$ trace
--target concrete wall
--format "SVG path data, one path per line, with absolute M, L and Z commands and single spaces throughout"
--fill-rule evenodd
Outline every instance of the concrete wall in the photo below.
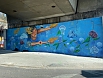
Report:
M 96 10 L 98 7 L 98 0 L 79 0 L 78 5 L 78 10 L 76 11 L 80 12 L 84 12 Z
M 25 50 L 27 51 L 38 52 L 36 51 L 43 52 L 59 53 L 61 54 L 85 56 L 96 57 L 103 57 L 103 34 L 102 36 L 103 30 L 102 21 L 102 17 L 97 17 L 99 18 L 93 18 L 81 20 L 77 20 L 65 22 L 63 22 L 51 24 L 35 25 L 37 26 L 28 27 L 16 28 L 7 30 L 7 49 L 10 50 L 18 50 L 23 51 Z
M 45 19 L 32 21 L 28 21 L 30 27 L 30 25 L 36 25 L 45 24 L 56 23 L 68 21 L 74 20 L 83 19 L 95 17 L 103 16 L 103 9 L 97 9 L 93 11 L 83 12 L 79 13 L 79 12 L 76 14 L 63 16 L 61 17 L 57 17 Z
M 28 22 L 23 21 L 17 18 L 15 18 L 9 15 L 7 15 L 8 28 L 15 28 L 22 27 L 28 25 Z
M 103 0 L 78 0 L 78 10 L 76 11 L 81 12 L 86 12 L 96 10 L 100 8 L 103 8 Z

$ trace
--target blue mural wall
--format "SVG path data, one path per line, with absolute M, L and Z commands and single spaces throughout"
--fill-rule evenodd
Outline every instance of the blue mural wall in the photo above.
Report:
M 103 33 L 102 18 L 100 17 L 96 17 L 98 18 L 92 18 L 88 19 L 78 20 L 73 21 L 63 22 L 52 24 L 48 24 L 40 25 L 29 27 L 28 26 L 26 27 L 10 29 L 7 30 L 7 50 L 13 50 L 17 49 L 21 51 L 27 50 L 29 53 L 29 51 L 36 52 L 46 52 L 57 53 L 71 55 L 87 56 L 94 57 L 103 57 Z

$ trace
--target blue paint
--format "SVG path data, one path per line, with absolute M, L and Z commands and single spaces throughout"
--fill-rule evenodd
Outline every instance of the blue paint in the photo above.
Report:
M 14 50 L 16 48 L 21 51 L 26 50 L 34 52 L 40 51 L 41 52 L 47 52 L 51 53 L 66 54 L 80 56 L 100 57 L 103 57 L 103 34 L 102 36 L 103 31 L 102 22 L 102 18 L 100 17 L 95 18 L 86 19 L 78 20 L 65 22 L 61 22 L 59 23 L 54 27 L 50 28 L 50 29 L 43 32 L 38 33 L 36 37 L 37 38 L 33 40 L 31 37 L 31 35 L 33 32 L 32 30 L 35 28 L 32 28 L 31 32 L 27 32 L 27 28 L 29 27 L 23 27 L 17 30 L 17 28 L 12 29 L 8 29 L 7 32 L 7 50 Z M 37 33 L 39 29 L 48 28 L 52 25 L 50 24 L 46 24 L 44 25 L 36 25 Z M 33 45 L 30 44 L 34 42 L 39 42 L 39 44 Z M 41 44 L 40 41 L 45 42 L 47 43 Z

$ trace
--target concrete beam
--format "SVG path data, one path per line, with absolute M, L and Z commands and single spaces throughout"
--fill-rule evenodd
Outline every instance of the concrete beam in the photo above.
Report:
M 70 3 L 74 11 L 76 11 L 77 4 L 77 0 L 69 0 Z
M 55 23 L 67 21 L 76 20 L 89 18 L 102 16 L 103 14 L 103 9 L 96 9 L 98 10 L 91 11 L 80 13 L 69 15 L 58 17 L 45 19 L 33 21 L 29 21 L 29 25 L 35 25 L 46 24 Z

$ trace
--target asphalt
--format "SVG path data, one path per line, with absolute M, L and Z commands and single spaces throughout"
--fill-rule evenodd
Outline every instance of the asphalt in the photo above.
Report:
M 63 69 L 61 68 L 66 69 L 64 68 L 69 69 L 90 69 L 94 70 L 101 69 L 102 71 L 103 67 L 103 58 L 99 58 L 85 57 L 73 56 L 69 55 L 57 54 L 48 53 L 34 52 L 20 52 L 12 51 L 4 50 L 0 50 L 0 66 L 11 67 L 23 68 L 28 69 Z
M 6 67 L 0 66 L 0 78 L 103 78 L 103 70 L 87 70 L 73 69 L 26 69 L 22 68 L 10 67 Z

